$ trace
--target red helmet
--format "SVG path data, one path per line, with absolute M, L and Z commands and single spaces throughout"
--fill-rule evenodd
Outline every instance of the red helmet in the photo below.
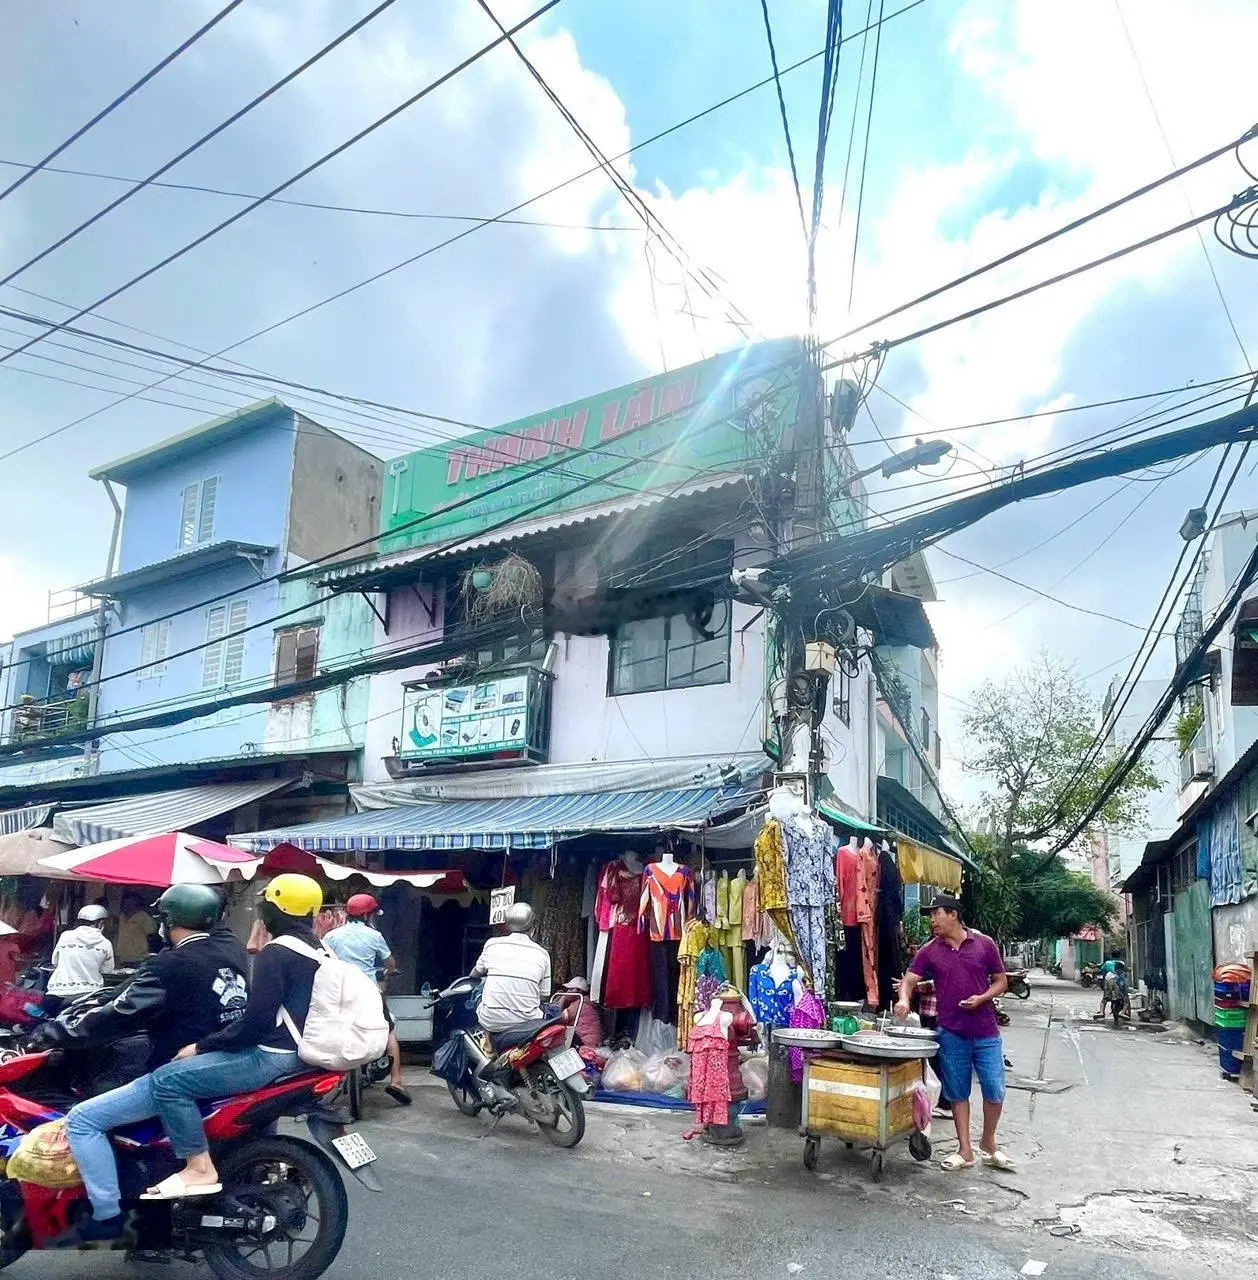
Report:
M 381 909 L 379 901 L 370 894 L 355 894 L 349 898 L 346 904 L 346 915 L 353 919 L 367 919 L 379 913 Z

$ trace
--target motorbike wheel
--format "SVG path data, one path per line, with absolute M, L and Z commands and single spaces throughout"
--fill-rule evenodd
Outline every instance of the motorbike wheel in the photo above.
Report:
M 447 1086 L 452 1099 L 460 1112 L 465 1116 L 474 1117 L 482 1110 L 484 1105 L 475 1089 L 471 1084 L 464 1080 L 458 1082 L 448 1081 Z
M 565 1150 L 575 1148 L 583 1138 L 586 1124 L 582 1099 L 563 1082 L 550 1078 L 539 1086 L 549 1094 L 555 1109 L 554 1123 L 539 1122 L 539 1128 L 550 1143 Z
M 1010 994 L 1016 998 L 1021 1000 L 1025 1000 L 1029 999 L 1031 992 L 1029 985 L 1022 983 L 1010 990 Z
M 322 1151 L 307 1142 L 283 1136 L 248 1141 L 232 1150 L 219 1166 L 225 1191 L 246 1205 L 263 1207 L 281 1221 L 266 1238 L 203 1246 L 204 1258 L 211 1272 L 222 1280 L 318 1280 L 339 1254 L 348 1226 L 348 1198 L 338 1169 Z
M 362 1069 L 356 1068 L 347 1073 L 346 1080 L 346 1093 L 349 1111 L 352 1121 L 357 1122 L 361 1120 L 363 1112 L 363 1099 L 364 1085 Z
M 1080 985 L 1085 989 L 1093 986 L 1094 982 L 1092 975 L 1088 974 L 1083 974 L 1080 979 Z

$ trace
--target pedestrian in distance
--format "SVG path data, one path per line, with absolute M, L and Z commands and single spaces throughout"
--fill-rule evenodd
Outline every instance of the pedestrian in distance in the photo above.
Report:
M 990 938 L 962 923 L 959 900 L 951 894 L 937 894 L 930 909 L 932 939 L 917 952 L 902 983 L 895 1015 L 907 1019 L 914 990 L 923 978 L 934 982 L 938 1005 L 939 1047 L 936 1063 L 945 1097 L 950 1100 L 960 1148 L 941 1163 L 949 1173 L 972 1168 L 976 1162 L 970 1130 L 973 1077 L 977 1074 L 983 1101 L 983 1127 L 979 1153 L 985 1166 L 1012 1173 L 1016 1166 L 998 1147 L 997 1132 L 1006 1092 L 1005 1061 L 994 1001 L 1007 990 L 1007 979 L 999 949 Z

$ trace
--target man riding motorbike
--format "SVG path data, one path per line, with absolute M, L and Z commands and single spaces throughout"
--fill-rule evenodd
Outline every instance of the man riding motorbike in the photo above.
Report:
M 484 978 L 478 1013 L 480 1024 L 494 1042 L 502 1034 L 532 1023 L 540 1024 L 548 1016 L 543 1007 L 552 990 L 551 961 L 548 951 L 530 938 L 536 919 L 533 909 L 526 903 L 515 903 L 507 909 L 504 921 L 508 934 L 487 939 L 471 975 Z
M 223 901 L 209 885 L 174 885 L 159 898 L 156 910 L 167 949 L 150 956 L 112 1002 L 69 1021 L 69 1025 L 53 1024 L 46 1034 L 56 1042 L 90 1045 L 147 1032 L 149 1051 L 142 1069 L 147 1072 L 170 1061 L 183 1046 L 241 1018 L 246 1004 L 248 961 L 242 942 L 219 924 Z M 148 1073 L 130 1083 L 76 1105 L 67 1117 L 67 1136 L 91 1203 L 94 1216 L 79 1229 L 85 1241 L 117 1240 L 124 1231 L 117 1167 L 107 1131 L 158 1115 Z

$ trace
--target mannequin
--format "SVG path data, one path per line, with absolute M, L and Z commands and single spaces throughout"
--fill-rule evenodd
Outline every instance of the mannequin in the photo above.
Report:
M 677 1020 L 677 1002 L 680 973 L 678 948 L 685 926 L 694 915 L 694 882 L 690 867 L 677 863 L 670 848 L 665 845 L 658 860 L 647 865 L 642 876 L 638 924 L 650 943 L 651 1012 L 658 1021 L 675 1025 Z
M 757 1022 L 769 1028 L 786 1026 L 792 1009 L 802 999 L 804 988 L 801 973 L 787 947 L 779 938 L 775 938 L 766 959 L 752 968 L 749 978 L 749 992 L 751 1005 Z
M 698 1125 L 685 1135 L 690 1139 L 701 1131 L 704 1142 L 719 1146 L 738 1146 L 746 1140 L 737 1118 L 737 1110 L 731 1116 L 731 1103 L 736 1108 L 748 1097 L 740 1069 L 739 1046 L 759 1044 L 753 1016 L 747 1009 L 741 992 L 727 983 L 697 1019 L 690 1038 L 691 1072 L 688 1096 L 696 1108 Z
M 601 873 L 595 907 L 595 919 L 600 931 L 595 956 L 592 995 L 596 1003 L 611 1009 L 640 1009 L 651 1003 L 650 959 L 647 941 L 639 930 L 639 908 L 643 879 L 643 866 L 639 857 L 630 850 L 606 865 Z

